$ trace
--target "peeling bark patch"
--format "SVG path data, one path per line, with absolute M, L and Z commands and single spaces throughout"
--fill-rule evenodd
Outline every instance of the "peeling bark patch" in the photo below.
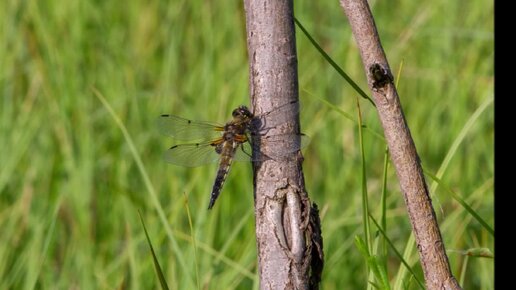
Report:
M 373 63 L 369 68 L 370 79 L 374 82 L 372 84 L 373 90 L 377 91 L 381 89 L 383 89 L 389 84 L 393 83 L 393 78 L 388 69 L 385 68 L 385 67 L 378 63 Z

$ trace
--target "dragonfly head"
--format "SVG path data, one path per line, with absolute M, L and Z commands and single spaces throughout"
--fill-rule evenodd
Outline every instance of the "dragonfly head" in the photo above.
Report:
M 247 107 L 242 105 L 237 108 L 232 112 L 232 116 L 235 118 L 239 118 L 250 119 L 254 116 L 253 115 L 249 110 Z

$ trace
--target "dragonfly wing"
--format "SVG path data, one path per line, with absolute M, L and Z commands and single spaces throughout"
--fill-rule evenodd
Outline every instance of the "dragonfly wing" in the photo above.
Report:
M 260 140 L 256 139 L 251 143 L 247 142 L 243 143 L 237 150 L 234 157 L 234 161 L 264 161 L 270 159 L 280 160 L 288 155 L 304 148 L 310 143 L 310 139 L 307 135 L 301 134 L 283 134 L 285 135 L 263 136 L 261 138 L 261 144 L 267 144 L 267 145 L 278 149 L 269 153 L 264 152 L 259 145 Z M 252 156 L 253 150 L 253 146 L 257 152 L 261 152 L 263 154 L 256 154 L 256 156 Z M 300 138 L 300 144 L 297 143 L 295 139 L 291 139 L 291 137 Z
M 298 101 L 291 101 L 291 102 L 281 105 L 277 107 L 271 111 L 255 116 L 253 122 L 253 129 L 256 131 L 261 131 L 266 130 L 287 122 L 290 118 L 291 114 L 296 115 L 299 113 L 300 107 Z M 274 124 L 271 123 L 273 120 Z
M 252 157 L 252 148 L 249 142 L 245 142 L 239 146 L 235 152 L 233 159 L 235 161 L 248 162 L 252 160 L 251 155 Z
M 220 158 L 220 155 L 215 151 L 215 147 L 211 145 L 214 142 L 202 142 L 204 143 L 181 144 L 173 146 L 168 150 L 164 153 L 164 159 L 168 162 L 177 165 L 189 167 L 194 167 L 217 162 Z
M 252 144 L 256 151 L 262 153 L 257 155 L 252 159 L 255 161 L 263 161 L 268 159 L 272 159 L 279 160 L 289 156 L 291 154 L 306 147 L 310 143 L 310 139 L 307 135 L 303 134 L 284 134 L 282 135 L 263 136 L 257 140 L 256 137 Z M 273 149 L 268 151 L 263 150 L 262 146 L 264 145 L 267 144 L 267 147 Z
M 175 138 L 179 140 L 187 141 L 204 139 L 205 140 L 216 138 L 221 136 L 221 132 L 225 128 L 219 124 L 215 123 L 199 121 L 194 121 L 176 116 L 172 115 L 164 114 L 157 119 L 157 125 L 161 133 Z

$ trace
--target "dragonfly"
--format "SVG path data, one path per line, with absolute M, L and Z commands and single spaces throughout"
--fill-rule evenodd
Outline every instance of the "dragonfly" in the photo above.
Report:
M 176 165 L 190 167 L 194 167 L 212 163 L 218 163 L 218 169 L 212 189 L 208 209 L 212 209 L 221 191 L 231 167 L 233 161 L 263 161 L 267 159 L 283 158 L 288 155 L 301 149 L 308 143 L 309 139 L 306 135 L 299 133 L 294 134 L 296 138 L 290 138 L 284 134 L 278 135 L 265 135 L 271 129 L 287 121 L 288 111 L 298 114 L 299 106 L 296 101 L 280 106 L 273 111 L 258 115 L 254 115 L 246 106 L 240 106 L 233 110 L 231 120 L 224 124 L 202 121 L 196 121 L 169 114 L 162 114 L 158 120 L 158 126 L 161 133 L 183 142 L 172 146 L 163 154 L 166 162 Z M 258 143 L 263 144 L 263 142 L 281 142 L 281 151 L 267 154 L 260 150 L 260 154 L 252 154 L 254 150 L 259 150 Z M 267 119 L 276 120 L 275 126 L 271 126 L 266 123 Z M 289 142 L 285 143 L 285 140 L 295 140 Z

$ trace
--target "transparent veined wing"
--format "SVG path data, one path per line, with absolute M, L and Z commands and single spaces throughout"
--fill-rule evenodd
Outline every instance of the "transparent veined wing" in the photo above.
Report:
M 263 131 L 282 124 L 288 121 L 290 117 L 289 114 L 295 115 L 299 114 L 300 107 L 298 101 L 292 101 L 285 104 L 281 105 L 277 107 L 271 111 L 260 114 L 254 116 L 251 130 L 255 131 Z
M 177 165 L 189 167 L 194 167 L 212 163 L 216 163 L 220 159 L 220 155 L 215 151 L 215 147 L 211 145 L 222 141 L 222 138 L 217 140 L 209 141 L 199 143 L 183 144 L 174 145 L 164 153 L 164 159 L 168 162 Z
M 195 121 L 168 114 L 163 114 L 158 118 L 157 123 L 158 128 L 161 133 L 175 138 L 175 139 L 184 141 L 199 140 L 207 140 L 214 139 L 221 136 L 224 126 L 216 123 L 200 121 Z
M 305 148 L 310 142 L 310 138 L 304 134 L 282 134 L 284 135 L 261 136 L 259 141 L 255 136 L 254 141 L 243 143 L 237 150 L 234 157 L 234 161 L 264 161 L 269 159 L 280 160 L 299 150 Z M 265 144 L 276 149 L 275 151 L 265 152 L 259 144 Z M 254 149 L 262 154 L 252 155 Z M 296 142 L 295 138 L 300 138 L 299 143 Z M 290 138 L 294 136 L 294 140 Z

